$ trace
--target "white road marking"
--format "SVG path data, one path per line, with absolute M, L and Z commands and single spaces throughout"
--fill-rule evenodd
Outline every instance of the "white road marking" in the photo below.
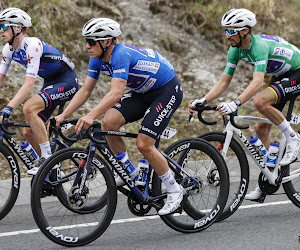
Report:
M 132 222 L 133 222 L 156 219 L 161 218 L 157 215 L 153 215 L 153 216 L 140 217 L 130 218 L 126 219 L 112 220 L 111 224 L 118 224 Z M 291 201 L 287 200 L 288 201 L 283 201 L 266 203 L 260 204 L 248 205 L 240 206 L 239 209 L 245 209 L 263 207 L 279 205 L 283 205 L 291 203 Z M 28 230 L 24 230 L 9 232 L 0 233 L 0 237 L 15 236 L 15 235 L 36 233 L 40 231 L 39 229 L 32 229 Z M 76 227 L 83 227 L 92 226 L 98 223 L 86 223 L 84 224 L 80 224 L 71 226 L 67 226 L 55 227 L 54 229 L 58 230 L 61 229 Z

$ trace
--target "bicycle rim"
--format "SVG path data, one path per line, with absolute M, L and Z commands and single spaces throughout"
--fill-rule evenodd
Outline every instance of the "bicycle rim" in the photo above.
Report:
M 19 191 L 20 185 L 20 173 L 18 163 L 12 151 L 2 142 L 0 149 L 0 220 L 4 218 L 10 211 L 14 205 L 17 199 Z
M 300 208 L 300 177 L 296 178 L 295 178 L 288 182 L 284 183 L 283 182 L 283 187 L 287 196 L 296 206 Z M 285 177 L 298 173 L 299 175 L 299 162 L 296 162 L 286 167 L 284 177 Z
M 67 175 L 77 169 L 80 162 L 87 159 L 87 150 L 79 148 L 69 148 L 61 150 L 45 161 L 45 162 L 35 177 L 33 184 L 31 195 L 31 206 L 34 218 L 41 231 L 51 240 L 56 243 L 65 246 L 81 246 L 89 243 L 101 236 L 109 225 L 114 215 L 117 199 L 117 193 L 115 183 L 112 175 L 110 169 L 94 156 L 92 166 L 97 168 L 98 173 L 96 177 L 91 179 L 87 178 L 86 183 L 84 184 L 82 193 L 78 196 L 79 185 L 72 189 L 75 175 Z M 62 178 L 68 182 L 58 185 L 59 189 L 55 186 L 45 182 L 45 178 L 51 178 L 54 182 L 53 175 L 58 169 L 54 169 L 60 162 L 60 170 L 67 176 Z M 100 199 L 104 200 L 99 208 L 84 213 L 81 211 L 91 204 L 96 204 Z M 66 196 L 64 197 L 61 192 L 63 190 Z M 93 193 L 93 189 L 98 191 Z M 60 194 L 56 197 L 57 192 Z
M 199 183 L 198 187 L 192 190 L 187 191 L 187 194 L 184 199 L 181 206 L 175 214 L 165 216 L 161 216 L 162 220 L 169 226 L 175 230 L 185 233 L 199 232 L 211 226 L 213 223 L 222 212 L 226 204 L 229 188 L 229 179 L 226 164 L 218 151 L 206 141 L 196 138 L 187 138 L 174 143 L 164 151 L 168 155 L 186 170 L 190 174 L 196 178 Z M 165 187 L 156 174 L 153 180 L 154 190 L 154 196 L 158 195 L 166 191 Z M 183 178 L 179 178 L 175 176 L 176 181 L 186 188 L 190 185 L 189 177 L 183 173 Z M 215 165 L 215 169 L 214 174 L 219 174 L 219 180 L 217 181 L 211 176 L 208 170 L 212 161 Z
M 226 162 L 229 174 L 230 184 L 230 189 L 226 206 L 221 214 L 216 221 L 221 221 L 227 218 L 233 214 L 238 208 L 242 203 L 247 192 L 248 187 L 249 183 L 249 167 L 247 158 L 245 153 L 239 143 L 232 137 L 226 156 Z M 208 132 L 198 136 L 198 138 L 204 139 L 208 141 L 213 145 L 221 152 L 223 148 L 223 144 L 225 140 L 226 134 L 219 132 Z

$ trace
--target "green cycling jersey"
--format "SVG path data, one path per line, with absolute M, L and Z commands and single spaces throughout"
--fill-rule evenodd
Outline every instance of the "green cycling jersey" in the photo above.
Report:
M 273 75 L 277 77 L 284 74 L 284 73 L 293 71 L 300 68 L 300 50 L 295 46 L 282 38 L 276 36 L 262 34 L 258 35 L 251 35 L 251 41 L 247 50 L 243 50 L 240 48 L 234 47 L 230 47 L 227 57 L 227 65 L 224 72 L 229 75 L 233 75 L 239 59 L 247 62 L 254 66 L 254 72 L 260 72 L 267 73 L 273 76 Z

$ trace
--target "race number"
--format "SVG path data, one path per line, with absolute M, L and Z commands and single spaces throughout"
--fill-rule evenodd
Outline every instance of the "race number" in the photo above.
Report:
M 166 128 L 161 135 L 161 138 L 165 139 L 169 139 L 174 136 L 177 132 L 177 130 L 169 127 L 166 127 Z
M 290 123 L 293 124 L 299 124 L 300 122 L 300 114 L 294 113 L 292 113 L 292 115 Z

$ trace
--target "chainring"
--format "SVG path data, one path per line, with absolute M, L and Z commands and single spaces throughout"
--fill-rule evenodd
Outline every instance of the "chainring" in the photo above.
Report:
M 264 194 L 269 195 L 273 194 L 274 193 L 279 189 L 280 185 L 277 186 L 270 184 L 264 174 L 261 172 L 258 179 L 258 183 L 261 190 Z
M 142 204 L 131 192 L 128 194 L 127 203 L 128 207 L 131 212 L 136 216 L 144 216 L 151 210 L 152 206 L 148 204 Z M 151 197 L 151 190 L 149 190 L 149 194 Z M 139 189 L 141 189 L 140 186 Z M 142 189 L 141 191 L 143 191 Z

